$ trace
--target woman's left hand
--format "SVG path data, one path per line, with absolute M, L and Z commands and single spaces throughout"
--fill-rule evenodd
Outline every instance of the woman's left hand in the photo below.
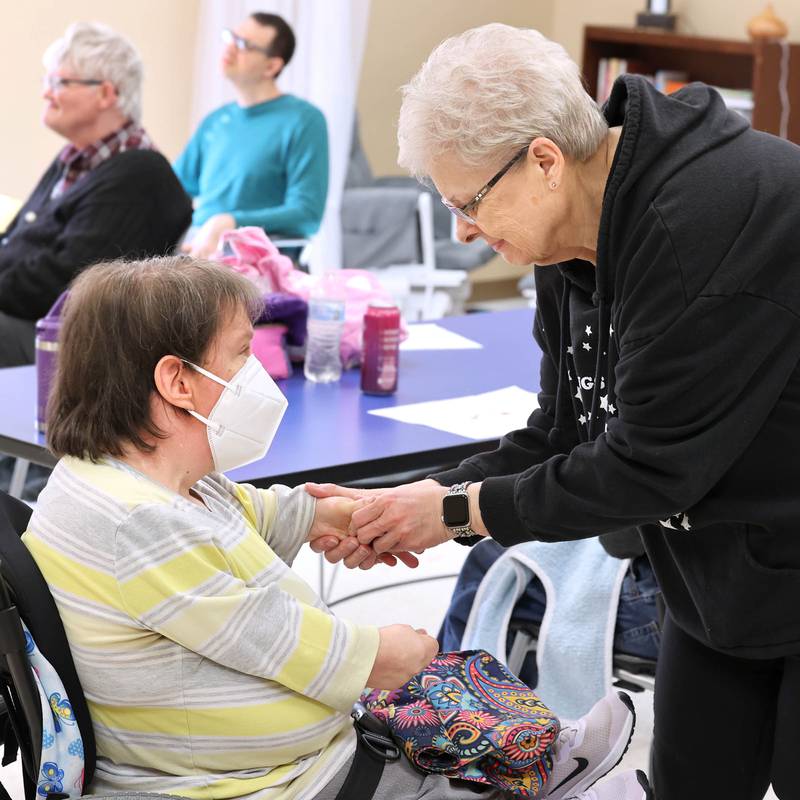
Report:
M 369 545 L 361 545 L 355 536 L 347 535 L 353 513 L 369 503 L 369 499 L 356 500 L 340 496 L 332 496 L 317 499 L 314 520 L 308 534 L 307 540 L 315 552 L 323 553 L 332 564 L 341 561 L 349 568 L 369 569 L 377 563 L 383 563 L 389 566 L 395 566 L 399 560 L 407 566 L 413 568 L 418 566 L 419 562 L 415 555 L 405 552 L 378 555 Z
M 369 502 L 354 510 L 350 530 L 362 545 L 371 545 L 378 554 L 400 550 L 419 552 L 442 543 L 453 537 L 441 521 L 442 498 L 448 490 L 430 478 L 393 488 L 382 490 Z

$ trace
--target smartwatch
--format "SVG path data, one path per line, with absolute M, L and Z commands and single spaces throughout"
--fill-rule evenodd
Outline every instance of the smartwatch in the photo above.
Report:
M 451 532 L 455 538 L 477 535 L 470 525 L 471 520 L 467 488 L 471 482 L 466 482 L 451 486 L 442 501 L 442 522 Z

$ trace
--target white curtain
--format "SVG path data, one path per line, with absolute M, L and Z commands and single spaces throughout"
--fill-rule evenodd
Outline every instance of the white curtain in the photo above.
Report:
M 321 229 L 314 239 L 310 267 L 314 273 L 341 267 L 341 229 L 340 218 L 341 200 L 348 164 L 359 77 L 366 38 L 370 0 L 233 0 L 202 0 L 200 6 L 193 100 L 193 128 L 209 111 L 235 98 L 230 85 L 221 75 L 219 64 L 222 48 L 220 33 L 224 27 L 234 27 L 252 12 L 261 11 L 279 14 L 293 27 L 298 45 L 291 62 L 278 79 L 280 90 L 306 99 L 321 109 L 327 119 L 330 149 L 329 188 L 326 209 Z

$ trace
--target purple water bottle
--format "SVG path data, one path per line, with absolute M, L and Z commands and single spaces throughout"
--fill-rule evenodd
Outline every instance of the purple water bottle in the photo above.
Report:
M 61 312 L 69 292 L 63 292 L 58 298 L 45 317 L 37 321 L 36 326 L 35 349 L 35 360 L 37 375 L 37 412 L 36 427 L 41 432 L 46 432 L 46 413 L 48 398 L 58 361 L 59 334 L 61 326 Z

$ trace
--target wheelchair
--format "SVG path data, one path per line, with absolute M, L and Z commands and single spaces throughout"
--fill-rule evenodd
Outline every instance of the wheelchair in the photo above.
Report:
M 0 714 L 3 750 L 2 766 L 21 760 L 25 800 L 66 800 L 68 794 L 51 791 L 45 796 L 37 793 L 42 744 L 42 714 L 39 693 L 25 651 L 25 640 L 22 625 L 23 619 L 42 654 L 58 673 L 68 695 L 82 740 L 84 752 L 84 794 L 91 783 L 95 771 L 96 749 L 91 719 L 57 608 L 48 587 L 35 562 L 19 538 L 27 527 L 31 512 L 30 507 L 0 491 L 0 693 L 3 703 Z M 173 796 L 133 792 L 113 794 L 114 800 L 180 800 Z M 12 800 L 6 788 L 0 782 L 0 800 Z

